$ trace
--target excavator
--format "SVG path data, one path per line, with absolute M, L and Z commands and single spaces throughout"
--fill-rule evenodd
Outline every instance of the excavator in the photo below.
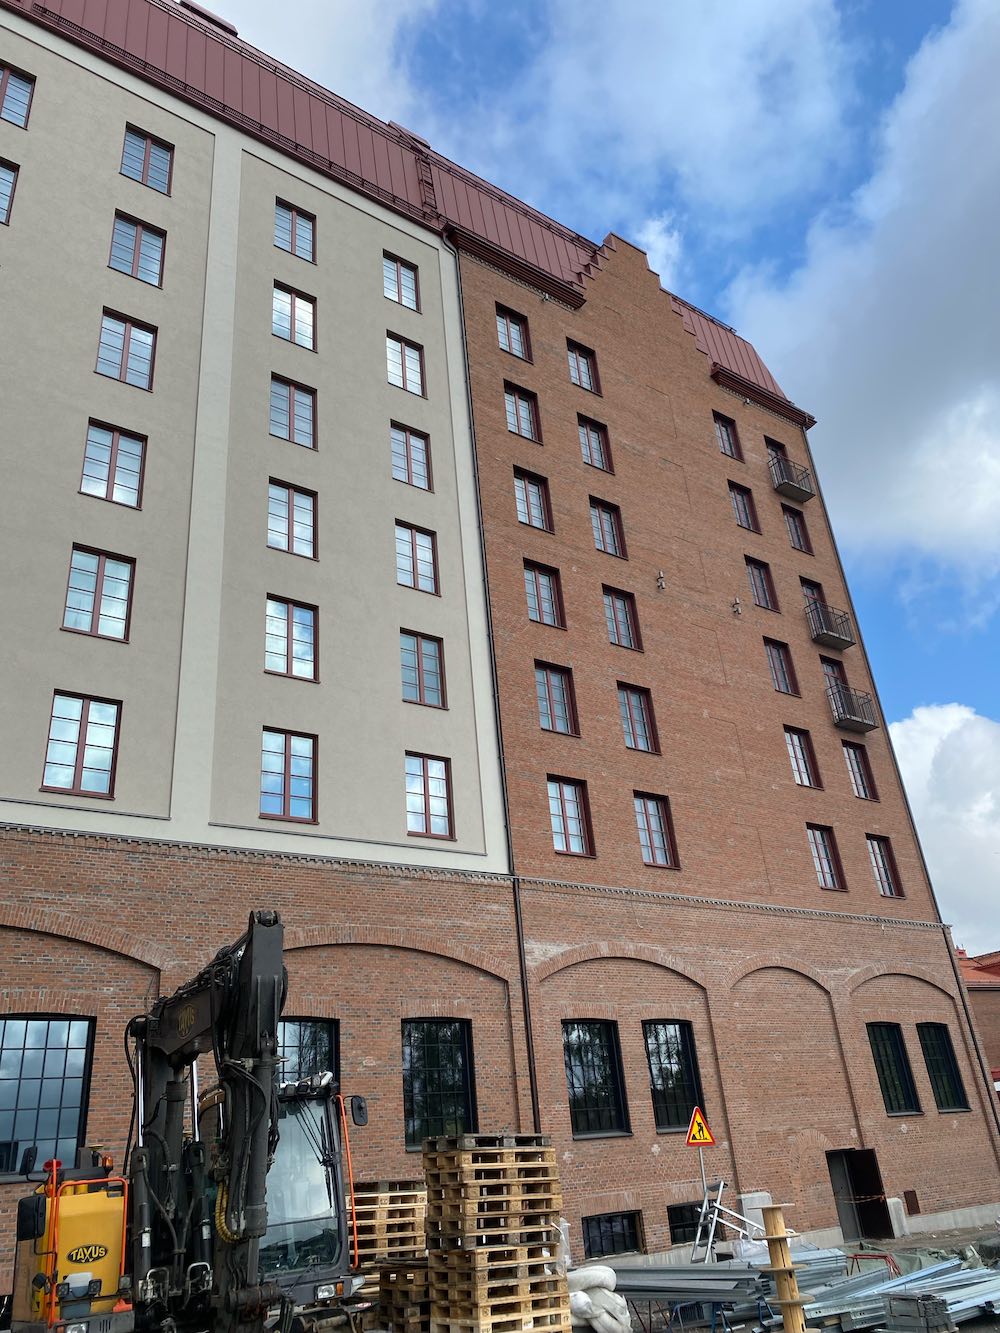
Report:
M 81 1148 L 72 1167 L 53 1159 L 36 1175 L 33 1149 L 26 1150 L 20 1172 L 37 1187 L 18 1202 L 11 1333 L 282 1333 L 316 1333 L 355 1321 L 362 1279 L 351 1271 L 357 1260 L 356 1236 L 352 1249 L 346 1200 L 352 1188 L 347 1108 L 331 1071 L 319 1070 L 282 1082 L 279 1025 L 287 990 L 282 923 L 276 911 L 254 911 L 246 932 L 190 981 L 128 1023 L 124 1044 L 133 1083 L 132 1122 L 123 1170 L 116 1174 L 111 1156 Z M 198 1056 L 212 1056 L 215 1084 L 199 1091 Z M 365 1098 L 351 1097 L 351 1120 L 360 1127 L 368 1122 Z

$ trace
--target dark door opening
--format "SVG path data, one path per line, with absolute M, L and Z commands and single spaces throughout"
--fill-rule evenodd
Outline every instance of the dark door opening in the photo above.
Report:
M 868 1149 L 849 1149 L 828 1152 L 826 1156 L 840 1225 L 845 1241 L 886 1239 L 892 1236 L 892 1227 L 880 1171 L 875 1151 Z

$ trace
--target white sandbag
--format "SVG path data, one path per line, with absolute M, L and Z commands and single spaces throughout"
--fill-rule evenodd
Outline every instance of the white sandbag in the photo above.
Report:
M 614 1270 L 609 1267 L 600 1265 L 592 1265 L 571 1270 L 567 1275 L 568 1284 L 570 1292 L 602 1288 L 613 1291 L 616 1286 L 616 1275 Z
M 596 1308 L 619 1318 L 626 1317 L 628 1308 L 626 1299 L 615 1291 L 602 1288 L 595 1288 L 589 1294 L 592 1305 Z
M 599 1333 L 625 1333 L 621 1322 L 611 1314 L 601 1311 L 596 1314 L 590 1321 L 592 1327 Z
M 570 1290 L 570 1307 L 571 1315 L 585 1321 L 589 1321 L 597 1312 L 591 1297 L 587 1292 Z

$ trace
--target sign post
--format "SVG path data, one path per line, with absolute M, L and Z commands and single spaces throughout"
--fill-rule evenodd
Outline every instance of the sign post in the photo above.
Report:
M 707 1179 L 705 1169 L 703 1149 L 707 1146 L 715 1146 L 715 1139 L 699 1106 L 695 1106 L 690 1121 L 685 1145 L 699 1148 L 699 1159 L 703 1189 L 703 1194 L 707 1196 Z

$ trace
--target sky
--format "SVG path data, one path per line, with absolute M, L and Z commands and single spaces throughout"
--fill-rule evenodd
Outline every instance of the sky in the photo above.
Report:
M 1000 948 L 1000 497 L 1000 27 L 998 0 L 616 0 L 366 0 L 212 0 L 241 36 L 385 120 L 395 120 L 427 138 L 436 149 L 598 242 L 613 230 L 644 248 L 663 285 L 722 318 L 754 343 L 789 397 L 819 418 L 809 438 L 942 913 L 970 954 Z

